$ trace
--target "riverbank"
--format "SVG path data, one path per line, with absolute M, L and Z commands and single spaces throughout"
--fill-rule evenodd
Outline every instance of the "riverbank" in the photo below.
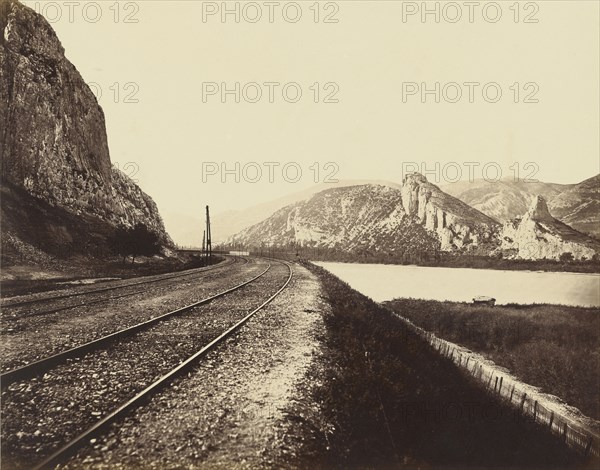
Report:
M 322 361 L 310 371 L 315 383 L 320 385 L 311 391 L 314 403 L 319 403 L 323 421 L 329 423 L 327 434 L 321 434 L 322 427 L 308 419 L 299 420 L 297 428 L 306 430 L 303 450 L 287 463 L 289 467 L 312 468 L 372 468 L 440 466 L 455 467 L 579 467 L 587 465 L 583 459 L 538 425 L 516 415 L 513 409 L 491 397 L 477 383 L 466 376 L 450 361 L 440 355 L 409 328 L 398 316 L 359 293 L 322 268 L 307 263 L 308 268 L 319 276 L 324 296 L 332 309 L 324 314 L 325 332 L 322 341 Z
M 445 340 L 461 345 L 480 354 L 507 369 L 523 382 L 539 387 L 542 391 L 559 397 L 570 405 L 579 409 L 583 414 L 595 419 L 600 419 L 600 406 L 597 395 L 600 384 L 600 310 L 596 308 L 571 307 L 562 305 L 510 305 L 493 307 L 454 302 L 444 302 L 410 299 L 398 299 L 384 303 L 395 312 L 422 328 Z

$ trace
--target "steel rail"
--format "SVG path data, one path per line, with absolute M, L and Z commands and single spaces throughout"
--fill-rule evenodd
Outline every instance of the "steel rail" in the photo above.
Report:
M 139 290 L 131 293 L 120 294 L 115 296 L 91 300 L 76 304 L 69 305 L 25 314 L 18 314 L 22 312 L 4 315 L 4 320 L 18 320 L 55 313 L 62 311 L 110 301 L 143 293 L 146 291 L 144 290 Z M 197 271 L 166 277 L 152 281 L 145 281 L 141 284 L 152 282 L 158 282 L 166 280 L 198 274 L 201 275 L 194 280 L 197 281 L 203 279 L 213 274 L 217 267 L 222 268 L 236 263 L 237 259 L 232 262 L 216 265 L 210 269 L 206 269 L 202 271 Z M 127 284 L 129 285 L 115 286 L 114 289 L 123 289 L 137 284 Z M 244 258 L 245 264 L 247 264 L 248 260 Z
M 15 302 L 7 303 L 0 305 L 2 309 L 18 307 L 37 303 L 76 297 L 89 294 L 103 292 L 146 284 L 181 277 L 192 275 L 204 272 L 209 272 L 217 268 L 228 266 L 236 262 L 235 257 L 234 260 L 230 263 L 221 264 L 221 263 L 207 267 L 197 268 L 193 268 L 192 272 L 186 271 L 188 272 L 179 273 L 154 279 L 140 281 L 117 286 L 113 286 L 66 294 Z
M 166 313 L 126 328 L 117 331 L 110 334 L 58 353 L 4 373 L 0 374 L 0 389 L 4 389 L 14 382 L 36 376 L 67 360 L 97 349 L 110 342 L 116 339 L 136 333 L 170 317 L 186 312 L 194 308 L 208 303 L 218 298 L 222 297 L 251 283 L 263 276 L 269 271 L 272 265 L 270 263 L 265 270 L 251 279 L 242 283 L 199 301 Z
M 18 320 L 55 313 L 62 311 L 96 304 L 139 294 L 146 292 L 145 290 L 139 290 L 131 293 L 120 294 L 116 296 L 107 297 L 88 301 L 77 304 L 64 306 L 56 308 L 24 314 L 12 314 L 3 316 L 3 320 Z
M 63 461 L 70 456 L 82 445 L 87 442 L 92 436 L 97 434 L 132 409 L 143 403 L 150 395 L 156 392 L 166 385 L 179 374 L 185 371 L 199 359 L 205 355 L 238 330 L 259 311 L 267 305 L 280 294 L 292 280 L 293 272 L 291 265 L 284 261 L 279 261 L 287 266 L 289 270 L 288 278 L 280 288 L 264 302 L 227 330 L 204 346 L 198 351 L 141 391 L 122 405 L 89 428 L 78 435 L 39 464 L 32 469 L 39 470 L 52 467 Z

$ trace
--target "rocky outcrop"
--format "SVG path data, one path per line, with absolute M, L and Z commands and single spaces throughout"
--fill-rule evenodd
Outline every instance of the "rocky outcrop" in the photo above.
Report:
M 558 260 L 566 253 L 570 253 L 575 260 L 591 259 L 600 252 L 600 242 L 576 230 L 554 218 L 550 213 L 546 200 L 541 196 L 537 196 L 529 209 L 522 218 L 517 218 L 505 223 L 500 234 L 501 244 L 500 248 L 503 252 L 518 258 L 527 259 L 553 259 Z
M 442 250 L 446 251 L 463 250 L 477 247 L 483 243 L 491 242 L 499 224 L 475 209 L 445 193 L 436 186 L 428 182 L 424 176 L 418 173 L 408 174 L 404 179 L 401 191 L 403 208 L 406 214 L 416 218 L 427 230 L 436 234 L 440 241 Z
M 541 195 L 549 202 L 562 192 L 568 190 L 573 185 L 564 185 L 519 179 L 513 177 L 496 181 L 480 179 L 455 182 L 439 186 L 443 191 L 455 197 L 497 221 L 502 223 L 521 216 L 526 212 L 537 195 Z
M 570 253 L 574 259 L 590 259 L 599 251 L 600 242 L 581 233 L 554 218 L 549 211 L 545 198 L 537 196 L 524 216 L 507 222 L 502 226 L 492 219 L 439 189 L 419 173 L 406 175 L 400 188 L 369 184 L 327 190 L 318 193 L 307 200 L 296 203 L 279 210 L 265 220 L 246 229 L 229 239 L 227 243 L 240 243 L 246 246 L 288 246 L 321 247 L 356 253 L 367 252 L 430 254 L 436 250 L 493 255 L 526 259 L 560 259 L 564 253 Z
M 231 243 L 242 243 L 247 246 L 287 246 L 318 247 L 358 253 L 365 252 L 372 252 L 400 254 L 407 252 L 432 253 L 440 248 L 438 240 L 423 227 L 404 212 L 400 190 L 385 186 L 369 184 L 363 185 L 331 189 L 319 192 L 306 201 L 296 203 L 279 210 L 265 220 L 242 231 L 227 241 Z
M 491 219 L 452 197 L 445 194 L 419 174 L 411 174 L 406 177 L 399 188 L 388 186 L 369 184 L 332 189 L 320 192 L 308 199 L 281 209 L 265 220 L 246 229 L 229 239 L 228 243 L 241 243 L 247 246 L 274 245 L 281 246 L 294 245 L 320 247 L 354 252 L 369 251 L 389 253 L 408 252 L 419 253 L 441 251 L 471 251 L 480 249 L 489 250 L 483 246 L 494 242 L 494 234 L 500 226 Z
M 2 180 L 24 190 L 33 197 L 77 215 L 93 217 L 114 226 L 121 224 L 130 226 L 140 222 L 159 234 L 164 245 L 171 246 L 172 242 L 165 230 L 155 202 L 125 175 L 111 166 L 104 115 L 94 95 L 74 66 L 65 57 L 63 47 L 50 25 L 42 16 L 15 0 L 3 0 L 0 6 L 0 26 L 2 33 L 0 52 L 0 83 L 1 99 L 0 112 Z

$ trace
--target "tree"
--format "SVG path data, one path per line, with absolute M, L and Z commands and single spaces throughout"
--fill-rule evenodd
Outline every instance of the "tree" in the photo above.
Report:
M 570 252 L 564 252 L 560 255 L 559 260 L 562 262 L 569 262 L 574 260 L 573 254 Z
M 159 238 L 157 234 L 151 231 L 143 223 L 139 223 L 132 227 L 118 227 L 113 235 L 109 240 L 109 246 L 112 252 L 123 257 L 123 264 L 128 256 L 132 256 L 132 264 L 134 263 L 136 256 L 151 256 L 160 253 L 160 247 Z

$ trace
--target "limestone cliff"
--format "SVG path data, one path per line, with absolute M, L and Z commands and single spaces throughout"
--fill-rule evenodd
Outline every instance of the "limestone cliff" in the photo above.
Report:
M 309 199 L 281 209 L 265 220 L 242 231 L 230 239 L 229 243 L 242 243 L 248 246 L 273 245 L 284 246 L 292 244 L 350 251 L 368 251 L 388 253 L 433 253 L 438 250 L 469 252 L 480 250 L 487 253 L 495 242 L 494 235 L 499 225 L 493 220 L 452 197 L 445 194 L 419 174 L 411 174 L 406 177 L 399 188 L 373 184 L 366 184 L 325 190 L 314 195 Z
M 550 214 L 546 200 L 541 196 L 537 196 L 529 209 L 522 218 L 517 218 L 505 223 L 500 234 L 502 244 L 500 248 L 518 258 L 529 259 L 559 259 L 563 253 L 571 253 L 574 259 L 591 259 L 600 252 L 600 242 L 584 234 L 557 220 Z
M 428 230 L 435 233 L 441 242 L 441 246 L 443 251 L 461 250 L 471 247 L 476 247 L 483 243 L 487 243 L 491 241 L 498 225 L 494 220 L 457 199 L 443 192 L 436 186 L 428 182 L 424 176 L 414 172 L 404 178 L 401 191 L 404 210 L 410 216 L 414 216 Z
M 0 7 L 0 28 L 2 33 L 0 48 L 0 108 L 1 172 L 3 184 L 22 189 L 33 199 L 76 215 L 113 226 L 143 223 L 159 235 L 165 246 L 172 246 L 154 201 L 125 175 L 111 166 L 104 114 L 94 95 L 74 66 L 66 59 L 64 49 L 49 23 L 40 15 L 15 0 L 2 0 Z M 11 230 L 19 231 L 18 221 L 10 220 Z M 3 217 L 7 216 L 3 205 Z M 12 233 L 18 237 L 25 235 Z

